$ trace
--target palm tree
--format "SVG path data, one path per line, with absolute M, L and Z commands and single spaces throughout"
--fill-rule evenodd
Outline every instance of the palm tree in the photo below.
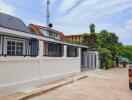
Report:
M 90 29 L 90 33 L 95 33 L 95 24 L 91 23 L 93 24 L 90 24 L 89 29 Z

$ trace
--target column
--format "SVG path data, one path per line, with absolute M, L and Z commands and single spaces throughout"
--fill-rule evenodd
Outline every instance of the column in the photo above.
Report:
M 67 56 L 67 45 L 64 45 L 64 53 L 63 57 L 66 58 Z
M 97 51 L 96 54 L 96 69 L 99 69 L 99 55 Z
M 78 58 L 81 58 L 81 48 L 78 48 Z
M 39 40 L 39 52 L 38 56 L 41 57 L 43 57 L 43 50 L 44 46 L 43 43 L 45 43 L 41 40 Z

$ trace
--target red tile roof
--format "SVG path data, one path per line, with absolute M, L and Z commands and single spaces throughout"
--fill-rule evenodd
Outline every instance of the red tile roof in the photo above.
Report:
M 41 36 L 45 36 L 44 35 L 40 30 L 40 29 L 44 29 L 48 31 L 55 32 L 55 33 L 60 35 L 64 35 L 63 32 L 60 32 L 56 30 L 46 27 L 33 24 L 29 24 L 30 29 L 31 28 L 35 30 L 33 31 L 36 31 L 37 34 Z
M 40 31 L 41 27 L 33 24 L 29 24 L 29 26 L 28 27 L 33 29 L 37 34 L 37 35 L 44 36 L 44 34 Z

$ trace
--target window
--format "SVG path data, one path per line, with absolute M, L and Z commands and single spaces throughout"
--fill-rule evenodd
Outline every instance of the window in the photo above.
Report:
M 49 35 L 49 37 L 54 38 L 52 39 L 57 39 L 58 37 L 57 33 L 54 33 L 50 32 Z
M 63 55 L 63 45 L 61 44 L 55 43 L 51 43 L 45 42 L 44 45 L 44 56 L 57 57 L 62 57 Z
M 53 38 L 53 33 L 49 33 L 49 37 Z
M 48 34 L 51 35 L 48 33 L 49 32 L 44 29 L 40 29 L 40 31 L 45 35 L 43 36 L 48 36 Z
M 31 33 L 36 34 L 36 33 L 31 27 L 30 29 Z
M 7 55 L 18 55 L 19 56 L 24 54 L 24 43 L 19 41 L 14 41 L 8 40 L 7 43 Z
M 57 34 L 55 34 L 56 39 L 57 38 Z
M 77 57 L 78 55 L 78 48 L 76 47 L 71 46 L 67 46 L 67 57 Z

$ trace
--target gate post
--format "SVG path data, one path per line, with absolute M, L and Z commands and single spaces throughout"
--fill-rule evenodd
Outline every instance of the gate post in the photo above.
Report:
M 99 54 L 100 53 L 96 52 L 96 69 L 99 69 Z

